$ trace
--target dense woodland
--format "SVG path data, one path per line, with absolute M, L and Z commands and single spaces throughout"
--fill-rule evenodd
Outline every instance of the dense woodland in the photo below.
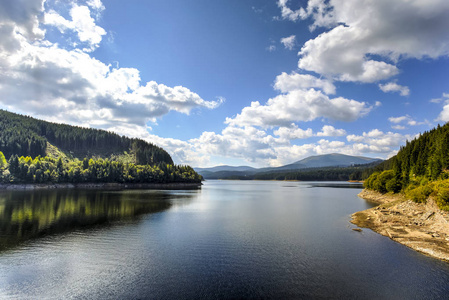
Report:
M 425 202 L 429 196 L 433 196 L 436 200 L 441 209 L 449 209 L 449 123 L 424 133 L 419 137 L 407 143 L 400 150 L 397 155 L 388 161 L 388 165 L 383 165 L 385 170 L 381 172 L 374 172 L 365 182 L 365 187 L 374 190 L 384 193 L 390 192 L 395 193 L 403 192 L 411 199 L 418 202 Z
M 135 159 L 135 163 L 141 165 L 162 163 L 173 164 L 171 157 L 164 149 L 139 139 L 133 139 L 115 134 L 104 130 L 92 129 L 48 122 L 21 115 L 0 110 L 0 151 L 8 158 L 13 155 L 34 157 L 47 155 L 47 142 L 66 152 L 71 153 L 75 158 L 82 159 L 85 157 L 102 156 L 107 156 L 113 154 L 122 153 L 126 151 L 134 153 Z
M 136 183 L 201 182 L 202 177 L 189 166 L 175 166 L 170 156 L 164 149 L 138 139 L 132 139 L 102 130 L 84 128 L 47 122 L 0 110 L 0 182 L 7 183 L 94 183 L 101 182 Z M 49 153 L 50 146 L 56 153 Z

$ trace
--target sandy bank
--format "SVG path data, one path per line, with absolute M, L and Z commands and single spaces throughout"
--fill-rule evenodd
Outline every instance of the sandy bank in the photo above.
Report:
M 155 189 L 170 190 L 193 189 L 200 189 L 201 187 L 202 183 L 126 183 L 80 183 L 76 184 L 68 183 L 56 183 L 54 184 L 0 184 L 0 190 L 34 190 L 57 189 L 70 189 L 74 188 L 79 189 L 100 189 L 111 190 L 134 189 Z
M 443 211 L 439 209 L 432 198 L 429 198 L 426 204 L 419 204 L 407 199 L 401 195 L 381 194 L 376 192 L 364 190 L 358 196 L 362 198 L 380 204 L 370 209 L 352 214 L 352 223 L 360 227 L 369 228 L 376 232 L 388 237 L 393 240 L 405 245 L 413 249 L 431 256 L 442 260 L 449 261 L 449 212 Z

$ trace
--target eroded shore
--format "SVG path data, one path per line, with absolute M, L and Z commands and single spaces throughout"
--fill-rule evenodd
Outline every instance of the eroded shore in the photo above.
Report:
M 200 189 L 202 184 L 203 183 L 125 183 L 80 183 L 76 184 L 68 183 L 55 183 L 53 184 L 0 184 L 0 190 L 33 190 L 56 189 L 70 189 L 74 188 L 81 189 L 99 189 L 112 190 L 135 189 L 155 189 L 170 190 L 193 189 Z
M 417 251 L 442 260 L 449 261 L 449 212 L 440 210 L 431 197 L 426 204 L 419 204 L 407 199 L 402 195 L 382 194 L 373 191 L 363 190 L 358 196 L 368 201 L 374 202 L 379 205 L 370 209 L 352 214 L 352 223 L 360 227 L 372 229 L 374 231 L 388 237 Z

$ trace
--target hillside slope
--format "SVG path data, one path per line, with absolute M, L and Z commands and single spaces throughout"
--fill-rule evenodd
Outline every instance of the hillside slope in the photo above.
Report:
M 440 126 L 422 134 L 417 138 L 407 143 L 400 150 L 397 155 L 392 158 L 389 163 L 389 168 L 382 172 L 375 172 L 365 181 L 365 188 L 384 193 L 390 192 L 395 193 L 404 192 L 408 198 L 418 202 L 425 202 L 429 196 L 433 196 L 441 209 L 449 210 L 449 123 L 443 126 Z
M 160 163 L 173 164 L 173 160 L 165 150 L 143 140 L 121 136 L 117 134 L 103 130 L 85 128 L 63 124 L 57 124 L 36 119 L 31 117 L 0 110 L 0 151 L 8 158 L 12 155 L 36 157 L 50 155 L 59 151 L 62 156 L 67 155 L 79 159 L 95 157 L 105 158 L 109 158 L 114 155 L 124 155 L 131 153 L 136 164 L 144 165 L 148 164 L 152 165 Z M 58 150 L 55 151 L 49 144 L 55 146 Z
M 20 184 L 62 184 L 71 183 L 75 184 L 92 183 L 98 184 L 113 183 L 138 185 L 167 183 L 200 184 L 202 177 L 189 166 L 180 166 L 174 165 L 170 155 L 163 149 L 139 139 L 132 139 L 102 130 L 90 129 L 67 125 L 47 122 L 0 110 L 0 188 L 5 188 L 12 184 L 16 187 Z

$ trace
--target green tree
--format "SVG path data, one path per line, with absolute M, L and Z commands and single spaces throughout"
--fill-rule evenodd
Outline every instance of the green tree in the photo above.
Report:
M 2 170 L 6 168 L 7 166 L 7 162 L 5 157 L 3 153 L 0 150 L 0 170 Z

